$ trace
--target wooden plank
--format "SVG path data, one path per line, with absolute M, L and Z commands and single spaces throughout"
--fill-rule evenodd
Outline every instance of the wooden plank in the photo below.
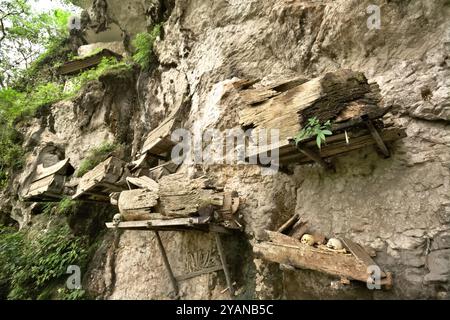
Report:
M 157 241 L 158 247 L 160 251 L 162 258 L 170 279 L 175 294 L 178 298 L 179 291 L 178 284 L 171 267 L 164 247 L 161 239 L 158 232 L 156 230 L 155 233 L 155 237 Z
M 342 134 L 343 140 L 333 143 L 328 143 L 322 147 L 322 148 L 319 152 L 320 156 L 324 159 L 344 154 L 355 150 L 374 145 L 375 141 L 370 134 L 366 135 L 350 139 L 350 144 L 346 143 L 344 134 L 343 136 Z M 280 164 L 296 163 L 303 164 L 314 162 L 309 158 L 296 152 L 294 147 L 292 147 L 290 152 L 286 152 L 280 159 Z M 406 134 L 404 129 L 392 128 L 388 129 L 385 129 L 380 133 L 384 141 L 391 141 L 403 138 Z
M 297 145 L 297 149 L 302 153 L 312 160 L 314 161 L 321 166 L 326 170 L 330 170 L 331 171 L 335 170 L 333 164 L 324 161 L 321 156 L 309 148 L 305 146 Z
M 253 245 L 253 251 L 257 257 L 273 262 L 282 264 L 291 265 L 297 268 L 309 269 L 329 274 L 340 277 L 366 282 L 369 276 L 367 272 L 367 266 L 350 254 L 344 254 L 325 251 L 301 244 L 297 246 L 275 243 L 264 242 Z
M 206 274 L 223 270 L 223 267 L 221 266 L 214 266 L 207 268 L 197 271 L 189 273 L 184 275 L 176 276 L 176 279 L 178 282 L 183 281 L 199 276 Z
M 224 251 L 222 242 L 219 233 L 215 233 L 215 235 L 216 243 L 220 258 L 224 272 L 228 288 L 229 293 L 232 300 L 234 296 L 234 292 L 233 283 L 231 279 L 231 275 L 228 266 L 225 253 Z
M 171 141 L 170 136 L 173 130 L 180 125 L 181 121 L 179 118 L 181 108 L 181 104 L 156 128 L 150 132 L 145 141 L 142 149 L 140 153 L 141 155 L 148 152 L 156 155 L 170 151 L 171 147 L 176 143 Z
M 93 55 L 87 56 L 87 57 L 74 60 L 65 63 L 60 67 L 58 69 L 58 73 L 61 75 L 66 75 L 75 73 L 80 71 L 97 65 L 101 62 L 104 57 L 115 57 L 119 60 L 121 60 L 122 56 L 108 49 L 103 49 L 103 50 Z
M 299 220 L 294 226 L 292 229 L 291 233 L 288 235 L 296 239 L 300 240 L 302 236 L 306 233 L 309 227 L 307 221 L 303 221 Z
M 280 227 L 276 232 L 283 233 L 288 229 L 294 225 L 299 219 L 300 218 L 298 214 L 295 214 L 283 224 Z
M 358 244 L 347 238 L 343 238 L 341 239 L 343 243 L 352 254 L 363 263 L 367 266 L 378 266 L 375 262 L 363 248 Z M 386 275 L 382 270 L 381 272 L 381 276 L 382 278 L 386 277 Z
M 159 185 L 157 182 L 150 178 L 146 176 L 143 176 L 139 177 L 127 177 L 126 179 L 128 183 L 139 188 L 141 188 L 145 189 L 152 190 L 155 192 L 159 192 Z
M 365 122 L 370 132 L 378 147 L 385 157 L 389 157 L 390 155 L 390 153 L 383 140 L 380 135 L 378 131 L 370 120 L 365 121 Z
M 36 168 L 36 170 L 33 178 L 33 182 L 55 174 L 61 175 L 72 174 L 74 169 L 73 168 L 70 164 L 70 159 L 65 159 L 51 166 L 47 167 L 43 167 L 43 164 L 39 164 Z
M 296 246 L 296 245 L 300 245 L 301 243 L 299 240 L 281 233 L 267 230 L 265 230 L 266 235 L 268 236 L 268 240 L 275 243 L 291 245 Z

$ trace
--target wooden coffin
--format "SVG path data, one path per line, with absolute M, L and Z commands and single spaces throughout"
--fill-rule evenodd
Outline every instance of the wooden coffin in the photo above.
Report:
M 121 60 L 122 56 L 108 49 L 104 49 L 99 52 L 93 55 L 87 56 L 87 57 L 74 60 L 65 63 L 57 69 L 60 75 L 67 75 L 76 73 L 92 67 L 97 66 L 101 62 L 104 57 L 114 57 L 119 60 Z
M 323 159 L 339 155 L 368 146 L 376 144 L 385 156 L 389 156 L 389 152 L 384 143 L 405 137 L 405 131 L 397 128 L 390 128 L 386 129 L 381 126 L 378 132 L 371 120 L 381 119 L 390 109 L 378 107 L 381 97 L 377 84 L 369 84 L 363 73 L 346 70 L 339 70 L 308 81 L 299 78 L 258 89 L 248 89 L 239 91 L 240 98 L 246 105 L 239 111 L 240 123 L 244 128 L 253 128 L 252 135 L 253 141 L 258 141 L 258 134 L 266 134 L 261 130 L 279 129 L 279 142 L 269 142 L 267 146 L 260 146 L 258 150 L 250 152 L 246 160 L 251 163 L 264 164 L 263 157 L 268 154 L 276 158 L 275 152 L 279 153 L 279 166 L 285 166 L 291 163 L 302 164 L 316 162 L 324 164 Z M 331 119 L 333 135 L 327 138 L 327 143 L 319 150 L 315 142 L 315 137 L 306 139 L 301 143 L 305 150 L 298 149 L 292 141 L 306 123 L 312 117 L 318 118 L 321 123 Z
M 235 215 L 239 207 L 239 198 L 237 192 L 224 192 L 222 188 L 217 188 L 205 177 L 190 179 L 181 173 L 164 176 L 158 183 L 147 177 L 133 178 L 127 178 L 130 188 L 137 185 L 139 188 L 111 194 L 111 204 L 118 205 L 122 221 L 135 221 L 157 219 L 169 220 L 178 218 L 203 217 L 211 218 L 216 223 L 221 224 L 227 227 L 236 229 L 243 228 Z
M 140 153 L 138 162 L 142 161 L 142 157 L 146 155 L 155 157 L 161 159 L 161 155 L 170 152 L 173 147 L 177 142 L 172 141 L 171 136 L 172 132 L 180 126 L 181 122 L 180 116 L 181 106 L 171 112 L 169 116 L 165 119 L 162 122 L 157 128 L 150 132 L 145 141 L 143 145 L 142 149 Z
M 126 170 L 126 163 L 118 158 L 111 157 L 98 165 L 93 169 L 85 174 L 80 180 L 76 192 L 72 198 L 82 200 L 88 200 L 106 202 L 110 202 L 109 195 L 114 192 L 118 192 L 127 189 L 125 179 L 128 174 L 128 170 Z
M 376 266 L 375 262 L 366 254 L 362 253 L 363 251 L 358 245 L 348 240 L 344 243 L 347 247 L 349 242 L 353 248 L 348 248 L 351 253 L 341 253 L 314 247 L 303 244 L 298 240 L 277 232 L 266 231 L 269 240 L 261 242 L 254 245 L 253 250 L 256 256 L 265 260 L 302 269 L 310 269 L 346 279 L 365 282 L 372 281 L 368 266 Z M 392 285 L 392 279 L 390 273 L 381 272 L 380 284 L 389 287 Z
M 37 166 L 31 183 L 23 197 L 25 201 L 41 202 L 48 201 L 59 201 L 64 195 L 64 187 L 66 179 L 66 176 L 73 174 L 74 170 L 69 161 L 69 159 L 65 159 L 49 167 L 45 167 L 41 164 Z

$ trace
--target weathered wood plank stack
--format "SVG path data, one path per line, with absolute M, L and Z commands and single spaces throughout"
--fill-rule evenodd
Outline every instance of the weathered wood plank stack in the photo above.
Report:
M 291 79 L 261 88 L 249 88 L 245 85 L 240 88 L 239 94 L 246 105 L 239 111 L 240 123 L 243 128 L 253 128 L 253 135 L 255 139 L 262 130 L 279 129 L 279 142 L 270 144 L 265 150 L 260 150 L 252 156 L 257 156 L 267 150 L 279 149 L 280 155 L 280 164 L 283 165 L 295 162 L 306 163 L 314 161 L 311 157 L 300 153 L 292 142 L 292 138 L 304 127 L 309 119 L 315 117 L 322 123 L 331 120 L 333 136 L 328 139 L 326 145 L 319 149 L 314 144 L 313 137 L 304 141 L 322 158 L 327 158 L 361 148 L 369 145 L 378 144 L 367 124 L 373 120 L 383 117 L 390 109 L 379 107 L 381 99 L 378 84 L 369 84 L 363 73 L 349 70 L 339 70 L 308 81 L 300 78 Z M 381 131 L 380 135 L 383 142 L 399 139 L 405 136 L 404 130 L 396 128 L 384 128 L 381 120 L 374 126 Z
M 127 187 L 125 179 L 129 174 L 128 170 L 124 161 L 114 157 L 110 157 L 98 165 L 93 169 L 85 174 L 81 179 L 78 184 L 76 192 L 72 197 L 73 199 L 95 201 L 106 202 L 110 201 L 109 195 L 114 192 L 125 190 Z
M 23 198 L 26 201 L 32 201 L 36 202 L 47 201 L 59 201 L 63 196 L 66 177 L 74 173 L 74 169 L 70 163 L 70 159 L 65 159 L 49 167 L 44 167 L 40 163 L 36 168 L 31 183 L 24 193 Z
M 222 187 L 215 186 L 207 177 L 199 177 L 191 180 L 182 173 L 177 173 L 162 177 L 158 183 L 148 177 L 128 178 L 130 187 L 134 186 L 139 188 L 123 191 L 118 194 L 112 194 L 111 203 L 118 206 L 120 212 L 121 226 L 130 228 L 133 223 L 124 223 L 132 221 L 141 221 L 140 223 L 136 223 L 136 227 L 142 227 L 142 221 L 148 226 L 169 226 L 174 223 L 179 226 L 184 225 L 205 224 L 214 223 L 230 229 L 238 229 L 242 226 L 235 214 L 239 206 L 239 196 L 233 192 L 225 192 Z
M 392 287 L 392 277 L 390 273 L 382 271 L 362 246 L 346 238 L 342 239 L 343 249 L 334 249 L 324 245 L 325 241 L 325 237 L 311 228 L 306 221 L 302 221 L 298 215 L 294 215 L 277 232 L 267 231 L 263 240 L 253 246 L 253 250 L 256 256 L 265 260 L 287 266 L 300 269 L 309 269 L 329 274 L 341 278 L 341 283 L 348 283 L 348 280 L 354 280 L 376 284 L 388 288 Z M 306 233 L 310 233 L 314 239 L 314 243 L 308 243 L 300 240 Z M 378 275 L 372 272 L 378 267 Z M 379 275 L 379 279 L 375 278 Z

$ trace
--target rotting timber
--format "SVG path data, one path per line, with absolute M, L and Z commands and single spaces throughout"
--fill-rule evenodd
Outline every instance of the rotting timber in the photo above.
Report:
M 346 70 L 339 70 L 308 81 L 298 78 L 291 79 L 272 85 L 260 88 L 251 88 L 245 83 L 238 88 L 241 99 L 246 105 L 239 112 L 241 127 L 246 128 L 253 128 L 252 137 L 256 139 L 261 130 L 279 129 L 279 140 L 259 149 L 255 153 L 248 155 L 247 161 L 259 163 L 260 156 L 276 150 L 279 154 L 279 166 L 283 167 L 292 164 L 305 164 L 315 162 L 328 169 L 332 167 L 328 159 L 375 144 L 383 157 L 390 157 L 390 151 L 385 143 L 400 139 L 406 136 L 404 128 L 386 127 L 382 119 L 385 114 L 390 111 L 390 107 L 380 107 L 381 99 L 378 84 L 369 84 L 363 73 Z M 316 117 L 321 123 L 331 120 L 333 135 L 328 137 L 325 144 L 320 149 L 316 144 L 313 137 L 308 137 L 295 144 L 293 139 L 306 124 L 308 119 Z

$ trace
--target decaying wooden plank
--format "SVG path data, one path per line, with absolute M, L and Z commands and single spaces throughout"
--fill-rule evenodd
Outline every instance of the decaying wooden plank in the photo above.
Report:
M 140 188 L 151 190 L 157 193 L 159 192 L 159 185 L 157 182 L 150 178 L 145 176 L 140 176 L 142 177 L 127 177 L 126 179 L 129 184 L 137 187 Z
M 353 255 L 368 267 L 369 266 L 375 266 L 377 265 L 365 250 L 358 244 L 347 238 L 341 238 L 342 242 Z M 381 277 L 386 277 L 386 275 L 382 270 L 381 273 Z
M 349 145 L 346 142 L 344 133 L 331 136 L 327 139 L 327 143 L 319 150 L 316 145 L 316 141 L 306 141 L 303 145 L 315 151 L 323 159 L 325 159 L 343 154 L 369 146 L 372 146 L 376 143 L 370 133 L 366 130 L 362 130 L 357 132 L 348 132 L 349 140 Z M 299 152 L 292 143 L 285 142 L 273 146 L 261 147 L 257 153 L 249 155 L 246 159 L 248 161 L 251 159 L 258 159 L 260 154 L 263 155 L 274 148 L 278 148 L 279 152 L 279 163 L 282 165 L 286 165 L 292 163 L 304 164 L 314 162 L 314 160 Z M 388 142 L 400 139 L 406 137 L 405 130 L 400 128 L 387 128 L 382 130 L 380 134 L 384 142 Z
M 299 219 L 299 214 L 294 214 L 291 218 L 286 221 L 276 232 L 283 233 L 293 226 Z

